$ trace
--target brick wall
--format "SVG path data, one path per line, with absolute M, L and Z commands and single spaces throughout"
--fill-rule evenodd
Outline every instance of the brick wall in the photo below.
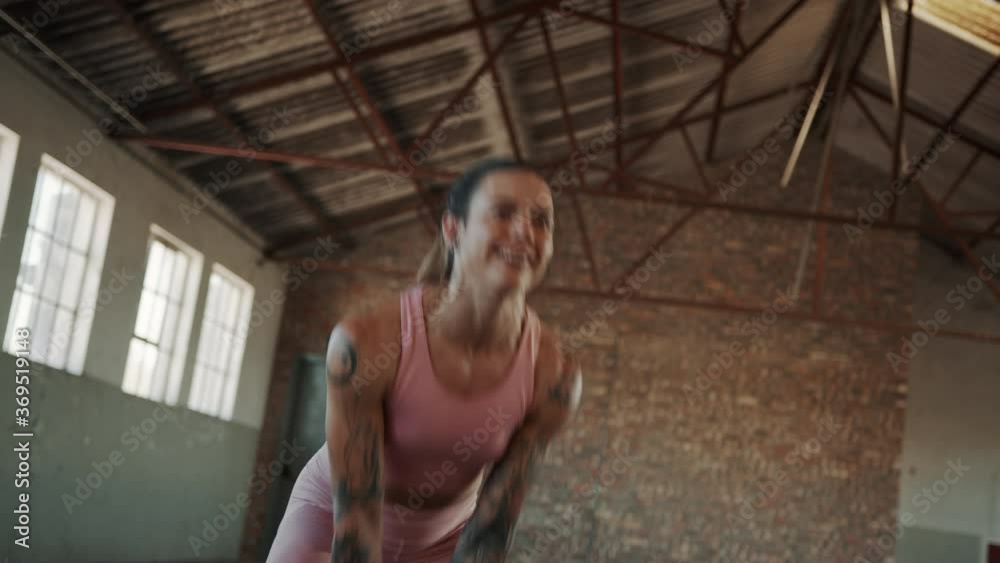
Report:
M 879 535 L 880 526 L 894 522 L 907 373 L 892 371 L 884 356 L 898 341 L 896 336 L 858 328 L 808 322 L 781 316 L 790 307 L 805 311 L 812 309 L 816 230 L 808 224 L 704 210 L 663 248 L 671 256 L 639 284 L 642 295 L 745 303 L 759 308 L 754 314 L 644 303 L 622 291 L 607 310 L 603 299 L 537 292 L 528 299 L 546 322 L 560 327 L 583 362 L 585 379 L 581 413 L 549 453 L 520 523 L 513 561 L 663 562 L 668 561 L 809 561 L 854 562 Z M 826 269 L 822 306 L 825 312 L 858 319 L 906 321 L 910 318 L 911 280 L 916 265 L 917 237 L 911 233 L 869 232 L 851 245 L 840 226 L 828 226 L 824 261 Z M 345 310 L 393 298 L 411 279 L 363 273 L 316 272 L 288 300 L 268 402 L 269 420 L 261 434 L 259 463 L 269 462 L 293 361 L 301 353 L 323 353 L 330 330 Z M 673 207 L 582 198 L 604 286 L 608 287 L 682 213 Z M 730 200 L 809 208 L 813 199 L 819 147 L 808 147 L 788 190 L 777 189 L 783 158 L 757 172 Z M 568 197 L 557 200 L 556 257 L 546 283 L 550 286 L 589 288 L 589 274 Z M 414 271 L 431 242 L 416 224 L 396 228 L 351 258 L 358 264 Z M 849 212 L 874 200 L 871 192 L 889 185 L 885 175 L 839 152 L 835 158 L 831 210 Z M 265 503 L 258 497 L 251 508 L 244 539 L 244 554 L 252 560 L 256 537 L 264 523 Z M 731 174 L 728 161 L 707 171 L 713 181 Z M 905 200 L 899 218 L 915 219 L 918 202 Z M 785 298 L 799 276 L 802 292 L 796 299 Z

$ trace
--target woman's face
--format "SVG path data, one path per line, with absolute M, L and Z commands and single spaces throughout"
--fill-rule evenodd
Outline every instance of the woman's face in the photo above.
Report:
M 500 170 L 485 176 L 470 203 L 468 218 L 464 224 L 448 214 L 444 225 L 447 237 L 453 231 L 457 248 L 455 267 L 461 269 L 463 278 L 467 282 L 506 291 L 518 289 L 528 291 L 542 281 L 552 255 L 553 246 L 554 209 L 551 193 L 546 183 L 533 172 L 519 170 Z

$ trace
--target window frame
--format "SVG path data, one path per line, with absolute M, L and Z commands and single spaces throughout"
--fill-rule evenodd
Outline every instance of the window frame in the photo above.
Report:
M 191 338 L 204 258 L 202 254 L 165 229 L 156 224 L 152 224 L 146 246 L 146 259 L 141 291 L 132 330 L 121 384 L 121 388 L 124 393 L 171 405 L 177 405 L 185 375 Z M 155 384 L 149 393 L 135 386 L 144 384 L 143 378 L 138 381 L 130 380 L 129 368 L 132 364 L 133 342 L 137 340 L 153 345 L 161 352 L 164 338 L 162 334 L 159 342 L 152 342 L 138 334 L 142 300 L 147 290 L 155 292 L 147 287 L 150 261 L 154 247 L 157 243 L 172 251 L 182 254 L 187 258 L 187 270 L 181 282 L 180 296 L 177 300 L 178 309 L 171 350 L 168 357 L 167 382 L 157 391 Z M 151 383 L 156 375 L 156 367 L 150 378 Z M 167 295 L 163 295 L 168 300 L 172 299 Z
M 0 241 L 4 237 L 5 233 L 3 229 L 9 201 L 9 197 L 12 190 L 13 174 L 20 142 L 20 135 L 0 123 Z
M 36 301 L 28 315 L 27 327 L 31 332 L 32 351 L 30 356 L 33 362 L 82 377 L 90 340 L 94 314 L 99 311 L 98 300 L 101 280 L 116 202 L 116 198 L 72 168 L 47 154 L 43 154 L 40 161 L 30 210 L 9 314 L 3 349 L 12 354 L 14 328 L 22 328 L 18 318 L 19 298 L 27 294 Z M 44 204 L 41 200 L 47 172 L 56 177 L 60 191 L 64 183 L 69 183 L 84 196 L 77 201 L 72 219 L 75 225 L 83 198 L 92 198 L 94 207 L 89 239 L 85 251 L 79 289 L 71 314 L 70 327 L 63 346 L 67 348 L 61 362 L 51 362 L 51 348 L 63 292 L 68 284 L 64 280 L 53 307 L 53 320 L 43 341 L 49 347 L 49 351 L 40 351 L 44 346 L 39 344 L 37 314 L 41 301 L 49 299 L 44 296 L 46 290 L 45 279 L 54 246 L 63 244 L 55 240 L 56 226 L 60 211 L 58 203 L 54 204 L 52 233 L 35 227 L 36 215 Z M 25 261 L 32 248 L 33 236 L 50 238 L 44 258 L 45 264 L 39 277 L 37 294 L 21 289 L 27 284 L 23 281 Z M 82 252 L 75 248 L 75 232 L 66 246 L 67 264 L 71 252 Z
M 242 379 L 242 366 L 245 358 L 246 342 L 254 301 L 255 287 L 219 263 L 214 263 L 209 277 L 209 284 L 201 317 L 201 324 L 186 408 L 227 421 L 232 420 L 237 392 Z M 220 298 L 217 292 L 213 292 L 212 281 L 216 276 L 239 291 L 238 298 L 234 312 L 235 317 L 232 332 L 222 331 L 213 343 L 208 341 L 213 337 L 209 328 L 210 323 L 218 323 L 222 320 L 209 317 L 217 307 L 212 298 Z M 227 360 L 221 382 L 214 366 L 210 366 L 207 346 L 227 344 L 233 347 L 226 352 Z M 221 387 L 212 405 L 207 385 L 216 385 Z M 208 379 L 211 375 L 217 379 Z

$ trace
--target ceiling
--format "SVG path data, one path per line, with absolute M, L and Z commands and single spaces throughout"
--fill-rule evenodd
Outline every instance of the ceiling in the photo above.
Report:
M 33 24 L 35 44 L 22 43 L 17 55 L 94 115 L 114 115 L 117 137 L 150 150 L 197 189 L 207 190 L 237 221 L 258 236 L 268 256 L 288 256 L 317 234 L 336 234 L 345 244 L 399 221 L 424 221 L 430 230 L 451 177 L 486 156 L 513 155 L 552 173 L 608 130 L 608 122 L 620 114 L 627 126 L 620 156 L 613 145 L 596 153 L 587 171 L 572 175 L 591 189 L 629 190 L 628 181 L 680 179 L 697 191 L 700 162 L 742 153 L 800 101 L 820 76 L 845 0 L 618 0 L 507 1 L 493 0 L 213 0 L 116 0 L 59 4 L 55 14 L 45 14 L 37 1 L 1 1 L 0 36 Z M 977 82 L 995 64 L 996 56 L 918 18 L 913 25 L 906 97 L 909 114 L 903 140 L 915 151 Z M 1000 79 L 992 72 L 956 123 L 968 144 L 954 157 L 982 153 L 953 201 L 1000 209 L 996 180 L 1000 150 Z M 865 47 L 853 89 L 893 138 L 895 119 L 881 33 L 870 39 L 860 29 L 849 34 L 850 42 Z M 877 158 L 877 149 L 857 150 L 877 137 L 853 104 L 844 106 L 849 123 L 837 143 L 867 159 Z M 1000 23 L 993 3 L 976 17 L 979 41 L 995 42 Z M 892 26 L 897 61 L 905 50 L 904 24 Z M 967 163 L 957 160 L 935 173 L 958 175 Z M 695 158 L 663 159 L 663 151 L 675 149 Z M 984 229 L 994 217 L 962 218 Z M 725 15 L 735 14 L 738 32 L 732 37 Z M 917 0 L 918 12 L 942 3 Z M 609 175 L 620 163 L 629 176 Z M 726 94 L 719 104 L 720 82 Z

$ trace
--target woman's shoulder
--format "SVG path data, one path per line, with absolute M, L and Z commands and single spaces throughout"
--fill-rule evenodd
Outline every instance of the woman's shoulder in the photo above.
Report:
M 558 327 L 549 326 L 539 318 L 539 346 L 535 369 L 536 385 L 536 390 L 545 390 L 562 385 L 567 378 L 572 378 L 580 371 L 576 356 L 563 339 Z
M 352 305 L 341 318 L 338 323 L 342 328 L 350 331 L 359 341 L 383 337 L 399 331 L 399 323 L 401 314 L 400 301 L 403 291 L 398 291 L 373 302 L 360 303 Z

